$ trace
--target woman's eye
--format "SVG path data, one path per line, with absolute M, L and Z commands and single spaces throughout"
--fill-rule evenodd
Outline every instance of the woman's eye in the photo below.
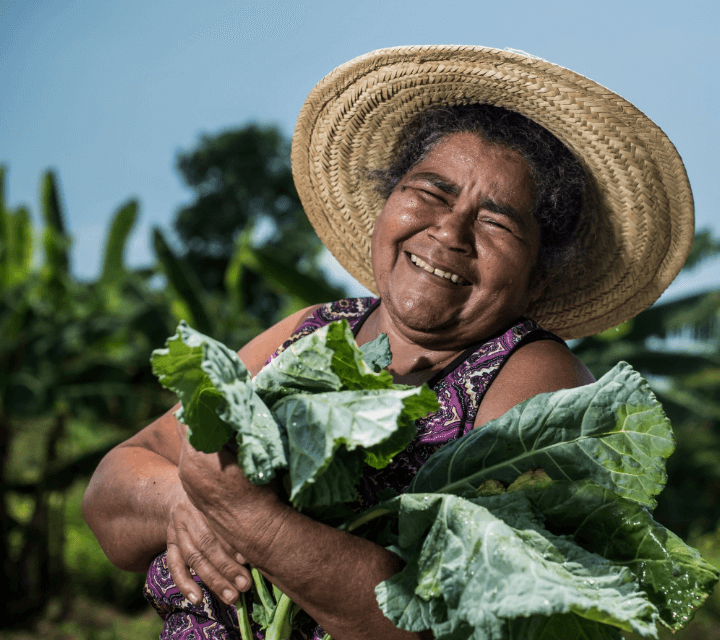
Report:
M 429 196 L 434 199 L 446 204 L 447 203 L 444 197 L 437 193 L 423 189 L 421 189 L 422 193 L 423 193 Z
M 502 222 L 495 219 L 489 218 L 485 218 L 483 221 L 491 225 L 507 231 L 511 231 L 511 230 L 508 225 L 507 225 Z

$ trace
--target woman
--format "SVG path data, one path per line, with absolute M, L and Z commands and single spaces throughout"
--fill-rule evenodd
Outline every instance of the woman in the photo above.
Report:
M 412 47 L 376 51 L 337 68 L 312 91 L 301 113 L 293 141 L 293 171 L 304 207 L 324 243 L 356 278 L 379 294 L 379 300 L 344 301 L 295 313 L 246 345 L 238 354 L 253 375 L 282 346 L 336 318 L 348 317 L 360 345 L 385 332 L 394 354 L 389 369 L 397 382 L 431 385 L 439 395 L 441 410 L 418 423 L 419 437 L 385 472 L 365 475 L 359 498 L 367 506 L 384 485 L 402 490 L 429 454 L 444 442 L 482 424 L 537 393 L 586 384 L 593 379 L 557 336 L 576 338 L 617 325 L 651 304 L 677 274 L 689 251 L 693 229 L 691 196 L 680 158 L 662 132 L 627 102 L 583 77 L 527 55 L 473 47 Z M 155 561 L 148 582 L 153 599 L 167 612 L 165 637 L 234 637 L 232 615 L 213 594 L 230 606 L 250 584 L 247 563 L 260 569 L 337 640 L 360 638 L 411 638 L 384 618 L 375 601 L 374 586 L 400 569 L 400 559 L 379 546 L 318 523 L 286 506 L 271 487 L 255 487 L 245 479 L 228 451 L 211 456 L 193 451 L 171 411 L 109 454 L 93 476 L 84 504 L 86 517 L 111 561 L 127 570 L 144 571 L 156 555 L 167 548 L 167 556 Z M 188 568 L 209 588 L 201 590 Z

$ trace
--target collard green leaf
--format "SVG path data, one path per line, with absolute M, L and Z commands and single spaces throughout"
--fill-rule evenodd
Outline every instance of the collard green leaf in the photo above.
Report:
M 287 430 L 291 484 L 290 498 L 296 506 L 321 506 L 333 503 L 327 501 L 337 492 L 330 488 L 335 484 L 339 492 L 350 500 L 355 499 L 355 493 L 348 487 L 356 485 L 362 469 L 354 456 L 346 456 L 340 451 L 341 447 L 349 452 L 362 448 L 362 458 L 381 466 L 387 464 L 392 456 L 409 444 L 415 434 L 415 420 L 437 407 L 436 398 L 428 388 L 410 388 L 345 391 L 287 396 L 272 406 L 273 413 Z M 334 458 L 349 463 L 343 471 L 337 463 L 331 464 Z M 308 492 L 308 486 L 322 481 L 316 491 Z M 310 496 L 321 502 L 305 502 Z
M 154 351 L 152 358 L 153 370 L 163 385 L 176 393 L 183 405 L 177 414 L 178 419 L 188 425 L 190 443 L 200 452 L 218 452 L 233 434 L 238 442 L 238 461 L 247 477 L 257 484 L 269 482 L 276 470 L 287 466 L 284 439 L 279 427 L 269 410 L 254 391 L 249 373 L 235 352 L 180 322 L 176 336 L 167 341 L 165 349 Z
M 376 371 L 365 363 L 361 349 L 357 347 L 348 323 L 344 321 L 329 324 L 327 336 L 327 344 L 333 351 L 332 368 L 342 381 L 342 388 L 346 390 L 357 390 L 390 389 L 400 385 L 394 385 L 391 374 L 384 370 Z M 389 342 L 384 341 L 373 346 L 372 351 L 374 359 L 391 359 Z M 381 352 L 382 347 L 387 350 L 384 356 Z
M 285 396 L 301 393 L 320 393 L 334 391 L 390 389 L 399 385 L 394 385 L 389 372 L 374 369 L 363 360 L 363 352 L 356 346 L 349 324 L 344 320 L 325 326 L 291 345 L 264 367 L 254 379 L 255 388 L 268 405 L 272 406 Z M 375 340 L 368 349 L 374 367 L 379 362 L 389 362 L 391 357 L 388 342 Z
M 639 590 L 633 573 L 583 549 L 567 538 L 552 535 L 540 526 L 524 491 L 466 501 L 458 496 L 406 494 L 389 503 L 399 512 L 399 546 L 404 547 L 420 546 L 403 571 L 377 586 L 376 591 L 381 610 L 398 626 L 414 632 L 430 627 L 437 639 L 507 640 L 514 636 L 508 620 L 532 616 L 546 617 L 571 613 L 584 619 L 583 626 L 606 624 L 639 633 L 645 637 L 655 636 L 656 610 Z M 502 521 L 486 507 L 502 513 Z M 608 637 L 599 632 L 594 637 Z
M 703 559 L 697 550 L 687 545 L 677 536 L 655 521 L 645 509 L 592 482 L 582 481 L 573 483 L 554 482 L 546 488 L 527 491 L 527 496 L 534 506 L 544 514 L 548 528 L 570 534 L 584 547 L 632 570 L 651 602 L 658 608 L 662 623 L 675 630 L 682 628 L 711 592 L 718 580 L 719 570 Z
M 155 350 L 152 355 L 151 360 L 153 371 L 163 386 L 175 392 L 182 406 L 176 413 L 177 419 L 189 426 L 188 435 L 194 447 L 200 451 L 207 452 L 218 451 L 230 438 L 231 433 L 217 413 L 222 401 L 222 396 L 214 387 L 208 375 L 203 369 L 205 337 L 181 322 L 176 335 L 166 341 L 166 348 Z
M 370 368 L 373 372 L 377 373 L 390 365 L 391 361 L 391 354 L 388 336 L 382 332 L 376 339 L 360 346 L 364 361 Z
M 363 460 L 362 452 L 358 450 L 349 451 L 341 447 L 335 453 L 327 462 L 326 466 L 315 471 L 312 482 L 308 481 L 291 494 L 291 499 L 294 505 L 299 508 L 310 506 L 315 507 L 328 507 L 339 504 L 352 502 L 357 499 L 357 491 L 356 486 L 362 472 Z M 292 465 L 293 457 L 291 448 L 290 460 Z
M 645 380 L 626 363 L 621 363 L 592 385 L 538 395 L 518 405 L 499 418 L 443 447 L 420 469 L 408 491 L 422 493 L 462 493 L 488 479 L 498 480 L 507 485 L 529 468 L 542 467 L 552 479 L 569 480 L 590 479 L 640 504 L 651 508 L 655 506 L 654 496 L 660 492 L 666 480 L 664 461 L 673 451 L 674 442 L 669 422 Z
M 327 325 L 292 344 L 275 358 L 265 365 L 252 381 L 256 390 L 270 407 L 286 396 L 301 393 L 321 393 L 331 391 L 338 391 L 342 389 L 342 381 L 332 368 L 333 349 L 327 345 L 327 335 L 331 325 Z

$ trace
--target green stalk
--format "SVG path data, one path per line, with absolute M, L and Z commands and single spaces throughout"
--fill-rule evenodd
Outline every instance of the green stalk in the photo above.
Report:
M 379 517 L 392 513 L 392 511 L 381 506 L 371 508 L 371 509 L 361 514 L 344 527 L 346 531 L 351 532 L 361 526 Z
M 293 602 L 286 594 L 282 593 L 277 605 L 274 618 L 266 633 L 266 640 L 288 640 L 292 630 L 291 621 L 291 615 L 293 606 Z
M 251 629 L 244 592 L 241 592 L 238 602 L 236 604 L 236 608 L 238 616 L 238 621 L 242 640 L 253 640 L 253 635 Z
M 262 604 L 266 611 L 266 615 L 267 619 L 270 619 L 276 606 L 275 601 L 269 591 L 264 578 L 256 568 L 251 568 L 251 573 L 256 592 L 258 595 Z

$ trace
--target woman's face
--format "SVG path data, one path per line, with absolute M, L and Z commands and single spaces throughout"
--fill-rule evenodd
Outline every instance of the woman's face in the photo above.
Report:
M 412 340 L 427 344 L 442 344 L 446 348 L 461 348 L 497 333 L 521 316 L 539 293 L 531 289 L 533 271 L 539 253 L 539 229 L 532 213 L 534 184 L 526 162 L 518 152 L 486 142 L 472 133 L 455 133 L 444 137 L 426 157 L 404 176 L 388 199 L 376 223 L 372 238 L 372 260 L 375 279 L 383 302 L 396 327 Z

